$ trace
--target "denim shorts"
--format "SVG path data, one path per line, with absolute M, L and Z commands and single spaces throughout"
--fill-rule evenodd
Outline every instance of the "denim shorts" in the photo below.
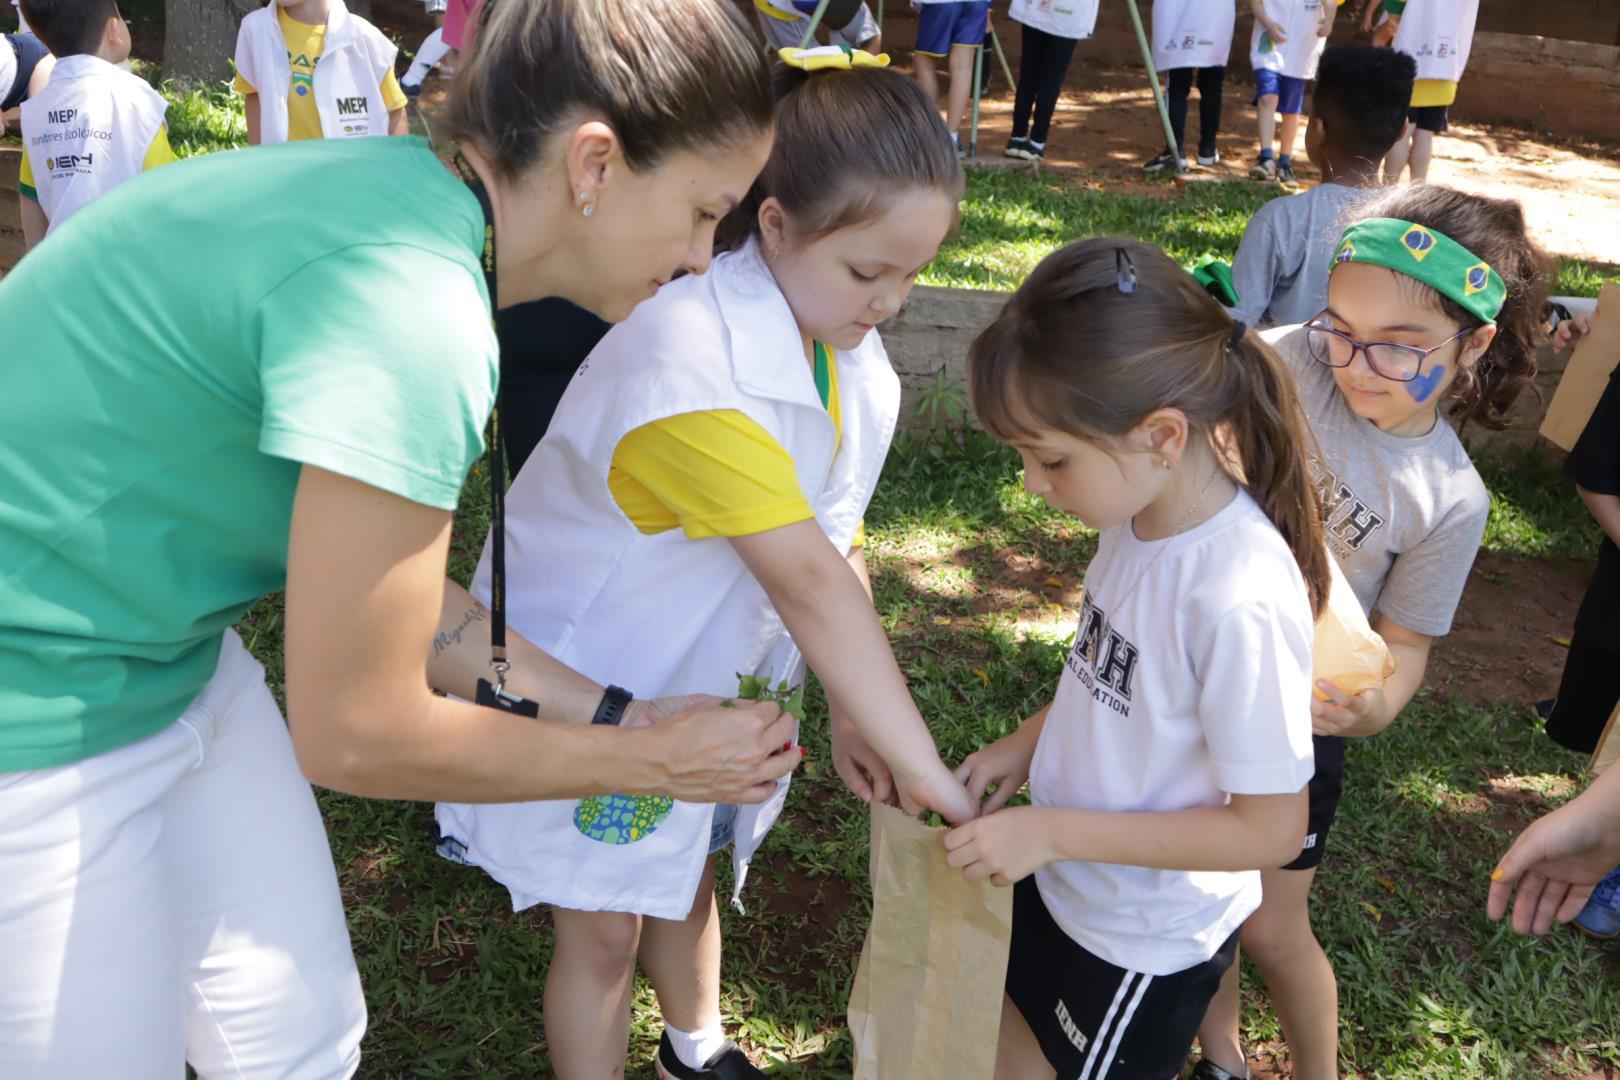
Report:
M 709 854 L 717 854 L 733 842 L 739 807 L 734 804 L 717 804 L 714 809 L 709 847 Z

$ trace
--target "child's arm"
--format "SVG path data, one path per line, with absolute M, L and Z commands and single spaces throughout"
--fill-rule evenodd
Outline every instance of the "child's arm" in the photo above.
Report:
M 1078 860 L 1187 871 L 1238 871 L 1278 867 L 1296 856 L 1305 836 L 1308 800 L 1304 790 L 1286 795 L 1233 795 L 1227 805 L 1165 812 L 1117 813 L 1054 807 L 1019 807 L 991 814 L 949 831 L 945 836 L 949 864 L 962 868 L 968 880 L 990 879 L 995 885 L 1009 885 L 1051 862 Z
M 260 145 L 261 134 L 260 97 L 257 93 L 244 94 L 244 110 L 247 133 L 248 145 L 253 146 Z
M 854 572 L 813 519 L 729 540 L 770 600 L 832 698 L 846 710 L 860 733 L 893 771 L 903 803 L 933 809 L 955 823 L 972 819 L 974 810 L 966 793 L 940 759 L 930 733 L 911 698 L 871 602 Z
M 408 135 L 410 131 L 407 111 L 404 107 L 390 110 L 388 114 L 388 134 L 391 136 Z
M 30 250 L 44 238 L 49 226 L 48 218 L 39 203 L 26 195 L 19 195 L 19 205 L 22 229 L 26 248 Z
M 1613 544 L 1620 545 L 1620 495 L 1598 493 L 1577 485 L 1577 490 L 1591 513 Z
M 894 803 L 894 779 L 888 767 L 861 735 L 847 711 L 835 700 L 829 699 L 829 724 L 832 757 L 835 771 L 857 797 L 866 802 Z M 852 548 L 846 559 L 870 601 L 873 593 L 863 545 Z
M 1344 0 L 1322 0 L 1321 15 L 1318 28 L 1318 36 L 1323 37 L 1330 36 L 1338 8 Z
M 1349 694 L 1323 679 L 1315 685 L 1331 698 L 1326 702 L 1312 699 L 1313 730 L 1316 734 L 1350 737 L 1364 737 L 1376 734 L 1391 724 L 1421 688 L 1434 637 L 1404 627 L 1378 611 L 1372 622 L 1373 629 L 1383 638 L 1395 660 L 1396 670 L 1382 687 Z
M 1283 255 L 1267 204 L 1258 210 L 1246 226 L 1232 266 L 1232 285 L 1239 299 L 1233 315 L 1252 325 L 1259 325 L 1268 311 L 1277 285 L 1288 272 Z
M 1281 25 L 1271 18 L 1266 9 L 1265 0 L 1250 0 L 1251 8 L 1254 18 L 1269 34 L 1275 43 L 1282 44 L 1286 42 L 1286 34 Z

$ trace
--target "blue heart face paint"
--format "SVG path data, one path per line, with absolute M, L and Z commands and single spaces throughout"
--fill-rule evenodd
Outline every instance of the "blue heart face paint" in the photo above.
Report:
M 1418 403 L 1426 402 L 1434 393 L 1444 379 L 1446 368 L 1444 364 L 1435 364 L 1426 374 L 1422 374 L 1404 384 L 1410 396 Z

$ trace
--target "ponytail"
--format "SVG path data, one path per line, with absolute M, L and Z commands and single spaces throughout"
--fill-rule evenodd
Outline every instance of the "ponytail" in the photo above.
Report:
M 1315 617 L 1325 610 L 1332 582 L 1320 502 L 1309 472 L 1308 456 L 1315 442 L 1292 379 L 1275 353 L 1251 331 L 1244 331 L 1229 347 L 1229 362 L 1240 385 L 1229 422 L 1231 447 L 1240 462 L 1246 489 L 1282 535 L 1302 573 Z
M 1299 566 L 1314 614 L 1325 608 L 1332 577 L 1319 504 L 1307 463 L 1312 437 L 1291 377 L 1273 351 L 1229 315 L 1188 273 L 1156 247 L 1127 239 L 1101 238 L 1072 243 L 1044 259 L 970 348 L 969 381 L 975 414 L 991 435 L 1013 443 L 1044 427 L 1103 445 L 1123 437 L 1155 410 L 1172 406 L 1185 414 L 1191 427 L 1208 439 L 1217 459 L 1242 483 L 1281 534 Z

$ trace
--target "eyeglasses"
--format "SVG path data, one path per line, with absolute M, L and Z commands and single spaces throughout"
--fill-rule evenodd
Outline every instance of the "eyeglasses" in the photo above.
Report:
M 1351 365 L 1358 350 L 1364 355 L 1370 369 L 1382 378 L 1398 382 L 1410 382 L 1418 379 L 1427 356 L 1474 332 L 1474 327 L 1463 329 L 1432 348 L 1424 348 L 1392 342 L 1362 342 L 1342 332 L 1332 329 L 1324 312 L 1305 326 L 1311 358 L 1324 365 L 1333 368 L 1343 368 Z

